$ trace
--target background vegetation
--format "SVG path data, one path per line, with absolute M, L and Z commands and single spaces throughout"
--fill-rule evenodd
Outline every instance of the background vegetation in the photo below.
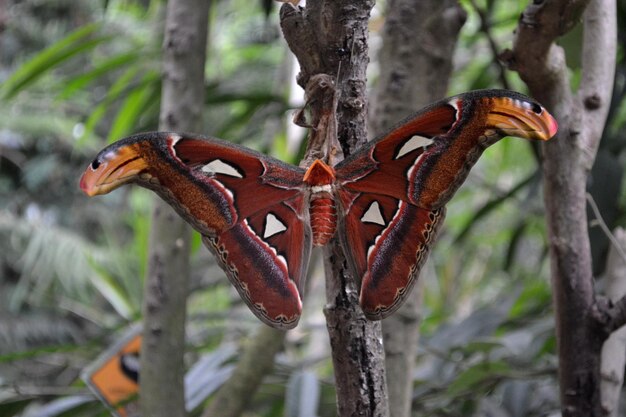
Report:
M 141 301 L 148 249 L 152 196 L 143 189 L 125 188 L 98 199 L 86 199 L 77 187 L 79 176 L 100 147 L 133 132 L 157 129 L 160 93 L 160 51 L 163 37 L 164 1 L 155 0 L 80 2 L 65 0 L 6 0 L 0 3 L 0 328 L 0 416 L 106 415 L 106 411 L 78 378 L 81 370 L 119 337 L 119 331 L 141 319 Z M 425 282 L 422 333 L 414 379 L 414 411 L 419 415 L 545 416 L 558 413 L 554 327 L 550 298 L 549 266 L 537 147 L 511 139 L 490 148 L 449 207 L 445 228 L 433 252 Z M 207 57 L 203 133 L 246 145 L 297 164 L 303 133 L 291 130 L 291 113 L 303 103 L 293 80 L 297 71 L 277 27 L 276 7 L 266 2 L 214 1 Z M 187 332 L 187 365 L 204 367 L 189 379 L 201 399 L 208 397 L 227 379 L 249 337 L 260 325 L 235 294 L 211 256 L 194 236 Z M 249 408 L 253 415 L 335 415 L 334 387 L 322 311 L 324 301 L 321 267 L 315 263 L 310 274 L 311 284 L 301 325 L 287 335 L 286 345 Z M 526 4 L 514 1 L 461 1 L 468 15 L 456 52 L 449 94 L 480 88 L 507 87 L 524 92 L 524 83 L 497 63 L 494 52 L 509 46 L 519 16 Z M 626 69 L 623 48 L 619 51 L 613 102 L 588 189 L 609 229 L 625 223 L 626 193 L 623 182 Z M 609 240 L 593 220 L 590 228 L 597 285 L 601 286 Z M 581 33 L 575 29 L 563 41 L 574 88 L 580 79 L 580 62 L 576 59 Z M 371 46 L 375 49 L 384 18 L 385 2 L 379 2 L 371 23 Z M 618 9 L 620 45 L 624 45 L 626 11 L 622 3 Z M 378 74 L 375 50 L 368 78 L 375 85 Z M 193 413 L 199 415 L 204 405 L 196 400 Z

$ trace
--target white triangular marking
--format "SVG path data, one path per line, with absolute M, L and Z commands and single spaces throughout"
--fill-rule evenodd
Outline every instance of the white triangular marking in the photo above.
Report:
M 222 174 L 230 176 L 239 178 L 243 178 L 240 172 L 233 166 L 218 159 L 216 159 L 202 167 L 202 171 L 207 173 L 211 175 L 216 174 Z
M 265 225 L 265 229 L 263 234 L 263 238 L 267 238 L 287 230 L 287 228 L 284 223 L 281 222 L 273 213 L 269 213 L 266 217 Z
M 378 224 L 384 227 L 386 224 L 382 215 L 378 201 L 374 201 L 369 207 L 366 211 L 361 218 L 361 222 L 368 223 L 366 222 Z
M 414 150 L 428 146 L 433 143 L 433 140 L 419 135 L 416 135 L 404 143 L 404 144 L 400 149 L 394 159 L 398 159 Z

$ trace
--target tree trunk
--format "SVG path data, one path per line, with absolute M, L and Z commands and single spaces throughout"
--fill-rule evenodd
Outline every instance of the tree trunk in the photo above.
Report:
M 183 220 L 163 200 L 157 199 L 153 214 L 147 277 L 145 281 L 143 313 L 144 323 L 141 363 L 140 392 L 141 415 L 153 417 L 173 417 L 186 415 L 184 397 L 184 366 L 185 320 L 189 270 L 189 246 L 190 230 Z M 201 113 L 204 102 L 204 68 L 207 33 L 209 0 L 169 0 L 167 7 L 163 51 L 163 78 L 160 123 L 159 130 L 182 131 L 200 130 Z
M 375 91 L 370 118 L 370 124 L 375 135 L 389 128 L 395 123 L 419 108 L 446 95 L 449 77 L 452 71 L 452 60 L 459 31 L 466 19 L 466 13 L 456 0 L 391 0 L 388 4 L 388 9 L 383 36 L 383 43 L 379 56 L 381 74 Z M 392 417 L 410 417 L 413 383 L 413 371 L 419 335 L 420 312 L 422 303 L 422 285 L 425 280 L 421 276 L 412 293 L 400 309 L 382 323 L 390 413 Z M 431 269 L 424 267 L 422 275 Z
M 559 361 L 559 374 L 562 412 L 565 417 L 601 416 L 600 388 L 600 349 L 609 332 L 615 329 L 616 321 L 611 308 L 605 303 L 598 304 L 594 293 L 590 250 L 587 226 L 585 185 L 589 171 L 593 163 L 609 107 L 615 66 L 616 40 L 615 0 L 576 1 L 572 0 L 554 0 L 534 3 L 527 8 L 520 19 L 512 53 L 508 52 L 502 55 L 529 86 L 532 94 L 554 114 L 559 123 L 559 135 L 544 146 L 544 179 L 551 261 L 551 269 Z M 584 10 L 584 33 L 582 53 L 582 78 L 577 94 L 572 94 L 563 50 L 553 42 L 576 25 Z
M 602 379 L 601 392 L 603 416 L 619 417 L 620 396 L 624 378 L 624 367 L 626 363 L 626 327 L 622 327 L 613 333 L 605 343 L 602 350 L 602 358 L 601 373 Z M 606 269 L 606 291 L 611 300 L 615 302 L 626 295 L 626 243 L 626 230 L 619 228 L 614 231 L 615 240 L 609 250 Z
M 301 72 L 298 76 L 298 82 L 305 90 L 307 97 L 316 99 L 309 100 L 313 128 L 310 143 L 314 144 L 305 159 L 310 158 L 318 145 L 313 136 L 323 139 L 326 143 L 337 140 L 344 154 L 348 154 L 366 141 L 366 71 L 368 60 L 368 19 L 373 4 L 373 0 L 308 0 L 305 9 L 286 3 L 281 7 L 281 25 L 286 41 L 300 63 Z M 335 239 L 325 249 L 327 305 L 325 311 L 331 344 L 336 383 L 338 416 L 388 416 L 384 371 L 384 360 L 381 339 L 380 323 L 366 320 L 358 304 L 357 288 L 355 280 L 346 269 L 343 252 Z M 315 124 L 319 120 L 324 126 Z
M 237 417 L 241 415 L 253 398 L 265 375 L 269 373 L 273 367 L 275 354 L 283 345 L 286 332 L 262 325 L 253 339 L 246 345 L 234 371 L 228 382 L 221 387 L 218 393 L 203 413 L 202 417 Z

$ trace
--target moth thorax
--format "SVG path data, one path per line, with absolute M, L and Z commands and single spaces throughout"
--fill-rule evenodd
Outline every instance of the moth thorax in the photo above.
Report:
M 311 225 L 313 237 L 313 245 L 318 246 L 322 246 L 328 243 L 335 233 L 337 221 L 337 214 L 334 200 L 329 193 L 317 193 L 312 196 L 309 209 Z
M 334 199 L 331 193 L 335 179 L 335 173 L 334 169 L 321 160 L 316 159 L 307 170 L 304 176 L 303 180 L 310 188 L 311 194 L 309 212 L 310 216 L 310 220 L 313 236 L 313 244 L 316 246 L 322 246 L 328 243 L 335 233 L 337 220 L 336 209 Z

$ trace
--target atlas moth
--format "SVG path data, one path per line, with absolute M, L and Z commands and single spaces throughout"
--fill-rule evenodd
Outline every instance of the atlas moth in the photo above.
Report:
M 80 180 L 80 188 L 90 196 L 107 193 L 126 183 L 134 183 L 155 191 L 203 236 L 203 242 L 214 254 L 230 280 L 255 315 L 270 326 L 287 329 L 297 325 L 302 309 L 302 293 L 312 247 L 325 245 L 336 235 L 344 251 L 349 267 L 359 284 L 359 302 L 366 317 L 373 320 L 385 318 L 399 307 L 411 291 L 445 216 L 445 206 L 465 180 L 470 170 L 485 149 L 506 135 L 535 140 L 548 140 L 557 132 L 557 122 L 542 106 L 524 95 L 504 90 L 483 90 L 458 95 L 427 106 L 359 149 L 334 167 L 318 159 L 305 169 L 285 163 L 247 148 L 209 137 L 171 132 L 144 133 L 125 138 L 103 149 L 88 167 Z

